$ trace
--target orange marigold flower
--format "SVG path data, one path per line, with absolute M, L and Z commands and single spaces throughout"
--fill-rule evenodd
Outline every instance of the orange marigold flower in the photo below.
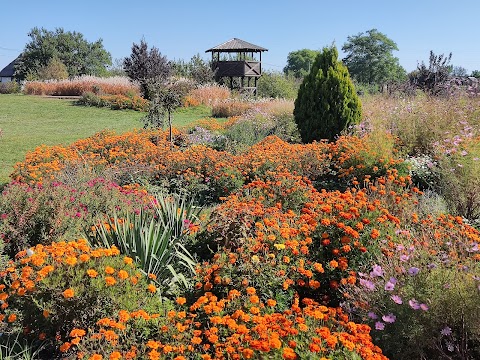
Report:
M 129 257 L 125 256 L 127 257 L 124 257 L 124 263 L 128 265 L 134 264 L 133 263 L 133 259 Z
M 102 360 L 103 358 L 103 356 L 99 354 L 94 354 L 87 359 L 89 360 Z
M 186 302 L 186 298 L 182 297 L 180 297 L 176 299 L 176 303 L 179 305 L 184 305 Z
M 17 318 L 16 314 L 13 314 L 13 313 L 9 315 L 7 319 L 8 322 L 10 323 L 14 322 Z
M 61 352 L 65 352 L 69 350 L 71 346 L 72 345 L 68 342 L 66 342 L 62 344 L 59 349 Z
M 370 236 L 373 239 L 375 239 L 379 237 L 380 235 L 380 231 L 374 228 L 375 229 L 372 229 Z
M 111 353 L 109 357 L 109 360 L 120 360 L 121 358 L 122 357 L 120 352 L 116 351 L 115 351 Z
M 288 360 L 296 360 L 297 358 L 297 356 L 293 349 L 289 347 L 285 347 L 283 350 L 283 355 L 282 353 L 283 359 Z
M 108 286 L 112 286 L 116 284 L 116 282 L 115 278 L 111 277 L 112 276 L 107 276 L 105 279 L 105 281 Z
M 160 358 L 160 353 L 155 349 L 151 350 L 148 354 L 149 356 L 149 360 L 159 360 Z
M 70 298 L 74 297 L 74 290 L 71 288 L 66 289 L 63 293 L 62 293 L 65 299 L 66 298 Z
M 159 348 L 160 347 L 160 343 L 158 341 L 150 340 L 146 343 L 146 346 L 151 349 L 155 349 L 155 350 Z
M 105 269 L 105 273 L 110 275 L 115 273 L 115 269 L 109 266 L 108 265 Z
M 129 276 L 128 272 L 127 272 L 124 270 L 120 270 L 118 273 L 118 277 L 123 280 L 127 279 Z
M 43 333 L 40 333 L 38 337 L 40 341 L 41 340 L 45 340 L 46 338 L 46 333 L 42 332 Z
M 250 299 L 250 302 L 255 304 L 259 303 L 259 297 L 255 295 L 251 295 L 253 296 L 250 296 L 249 301 Z
M 260 311 L 258 307 L 252 306 L 250 309 L 250 313 L 254 315 L 256 315 L 260 313 Z
M 157 276 L 155 274 L 151 273 L 149 273 L 148 276 L 149 279 L 156 280 L 157 278 Z
M 71 266 L 74 266 L 77 262 L 77 261 L 76 257 L 68 257 L 65 259 L 65 263 Z
M 94 278 L 98 275 L 97 271 L 96 271 L 93 269 L 88 269 L 87 272 L 86 272 L 89 277 Z
M 267 303 L 268 306 L 272 307 L 276 306 L 277 303 L 276 300 L 270 299 L 268 299 L 266 303 Z
M 86 331 L 82 329 L 75 328 L 70 332 L 69 336 L 72 337 L 81 337 L 85 335 L 86 333 Z
M 334 268 L 334 269 L 338 267 L 338 262 L 335 260 L 331 260 L 329 263 L 330 267 Z
M 147 288 L 147 290 L 151 293 L 155 293 L 157 290 L 154 284 L 149 284 Z
M 248 287 L 246 290 L 247 294 L 250 295 L 254 295 L 256 293 L 256 289 L 252 287 Z
M 253 358 L 254 354 L 254 351 L 248 348 L 247 348 L 242 351 L 242 353 L 243 357 L 247 359 L 249 359 Z

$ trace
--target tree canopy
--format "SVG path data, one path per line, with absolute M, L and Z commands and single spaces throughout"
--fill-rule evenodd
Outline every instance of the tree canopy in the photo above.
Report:
M 394 57 L 392 51 L 398 51 L 397 44 L 375 28 L 367 31 L 347 38 L 347 42 L 343 45 L 342 49 L 347 55 L 343 60 L 349 71 L 353 79 L 361 83 L 370 84 L 383 84 L 392 80 L 400 80 L 406 77 L 406 71 L 400 66 L 398 58 Z
M 171 62 L 164 56 L 160 52 L 155 46 L 148 50 L 148 45 L 143 38 L 139 44 L 134 43 L 132 46 L 132 52 L 130 56 L 125 58 L 123 62 L 124 70 L 130 78 L 139 82 L 144 98 L 151 99 L 154 95 L 149 93 L 149 89 L 152 82 L 157 83 L 161 83 L 168 79 L 172 73 L 173 70 Z
M 56 28 L 53 32 L 43 28 L 34 27 L 28 34 L 31 40 L 26 44 L 24 49 L 16 66 L 16 77 L 24 80 L 27 76 L 36 78 L 40 69 L 46 67 L 54 57 L 65 65 L 67 71 L 70 76 L 89 75 L 101 75 L 106 72 L 106 67 L 111 64 L 111 54 L 104 49 L 101 38 L 94 42 L 88 42 L 81 33 L 66 31 L 62 28 Z
M 287 59 L 287 64 L 283 70 L 286 75 L 292 75 L 298 78 L 302 78 L 310 72 L 311 67 L 315 61 L 316 57 L 321 52 L 314 50 L 306 49 L 303 49 L 295 51 L 289 53 Z

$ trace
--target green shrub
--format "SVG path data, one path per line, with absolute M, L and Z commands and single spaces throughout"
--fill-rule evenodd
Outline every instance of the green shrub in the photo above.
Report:
M 19 93 L 21 88 L 20 87 L 19 83 L 18 83 L 15 81 L 12 81 L 8 82 L 0 82 L 0 94 L 8 94 Z
M 325 48 L 318 56 L 310 72 L 304 79 L 295 102 L 294 114 L 303 142 L 311 142 L 315 140 L 326 139 L 332 140 L 343 130 L 352 124 L 359 123 L 361 116 L 361 105 L 347 69 L 338 59 L 338 50 L 334 47 Z
M 260 78 L 258 82 L 257 89 L 257 95 L 261 97 L 268 98 L 276 98 L 295 99 L 297 95 L 299 85 L 293 76 L 286 76 L 282 73 L 270 72 L 264 72 Z
M 129 190 L 125 190 L 116 184 L 104 179 L 97 178 L 92 180 L 77 183 L 73 186 L 57 182 L 46 182 L 42 184 L 33 185 L 14 183 L 7 186 L 0 197 L 0 235 L 5 243 L 7 253 L 12 258 L 18 251 L 37 244 L 46 244 L 67 237 L 82 236 L 84 228 L 94 224 L 99 218 L 120 208 L 122 212 L 128 212 L 148 206 L 149 200 L 145 194 Z

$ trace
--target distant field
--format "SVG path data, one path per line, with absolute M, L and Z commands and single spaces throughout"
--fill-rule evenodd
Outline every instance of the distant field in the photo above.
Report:
M 51 145 L 68 144 L 78 139 L 88 137 L 106 128 L 118 132 L 123 132 L 143 127 L 140 121 L 143 113 L 127 110 L 120 111 L 99 108 L 78 106 L 71 100 L 19 95 L 0 95 L 0 184 L 7 182 L 9 175 L 12 171 L 15 163 L 22 160 L 27 152 L 42 144 Z M 197 119 L 211 115 L 210 109 L 205 107 L 181 109 L 174 116 L 174 126 L 183 126 Z

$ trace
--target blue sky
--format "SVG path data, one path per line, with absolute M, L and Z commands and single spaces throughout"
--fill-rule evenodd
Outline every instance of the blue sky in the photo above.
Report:
M 188 60 L 198 52 L 207 60 L 204 50 L 236 37 L 269 49 L 262 57 L 266 67 L 280 72 L 285 65 L 288 53 L 302 48 L 319 49 L 335 42 L 339 50 L 349 36 L 375 28 L 396 42 L 400 51 L 393 53 L 398 57 L 402 66 L 408 71 L 415 70 L 418 61 L 428 62 L 429 51 L 433 50 L 437 54 L 453 52 L 452 65 L 465 67 L 469 72 L 480 69 L 480 0 L 459 0 L 455 1 L 437 0 L 395 0 L 293 1 L 266 1 L 258 0 L 228 1 L 210 0 L 206 1 L 100 0 L 65 1 L 43 0 L 19 0 L 11 4 L 10 10 L 2 14 L 0 22 L 0 70 L 18 55 L 29 40 L 28 33 L 35 26 L 52 30 L 62 26 L 65 30 L 81 32 L 89 42 L 102 38 L 105 49 L 111 53 L 114 59 L 129 56 L 133 41 L 138 43 L 143 36 L 150 46 L 156 46 L 166 58 Z

